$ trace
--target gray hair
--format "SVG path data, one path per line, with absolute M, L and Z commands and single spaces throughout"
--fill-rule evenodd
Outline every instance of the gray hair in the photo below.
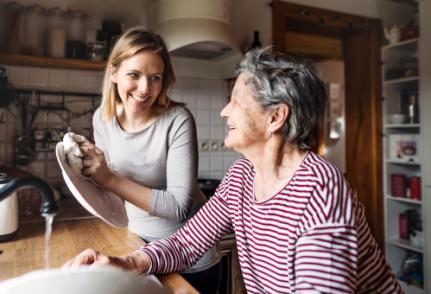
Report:
M 281 104 L 287 104 L 289 108 L 289 115 L 284 125 L 281 130 L 281 133 L 287 140 L 291 144 L 297 145 L 301 149 L 310 149 L 315 142 L 313 135 L 313 131 L 318 124 L 322 120 L 326 108 L 327 96 L 324 82 L 322 81 L 318 72 L 309 60 L 299 61 L 287 56 L 271 53 L 271 46 L 266 48 L 254 50 L 247 53 L 239 66 L 238 73 L 245 72 L 251 74 L 251 82 L 255 97 L 264 110 L 272 109 Z

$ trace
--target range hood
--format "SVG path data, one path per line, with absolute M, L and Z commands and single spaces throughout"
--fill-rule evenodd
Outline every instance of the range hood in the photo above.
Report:
M 230 26 L 230 0 L 153 0 L 148 7 L 147 13 L 148 27 L 163 37 L 173 57 L 190 58 L 216 62 L 240 53 L 238 41 Z

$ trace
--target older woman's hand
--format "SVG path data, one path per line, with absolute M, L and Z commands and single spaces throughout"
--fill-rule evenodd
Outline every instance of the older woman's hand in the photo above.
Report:
M 87 249 L 78 255 L 64 264 L 62 268 L 74 268 L 83 265 L 114 266 L 130 272 L 133 272 L 137 274 L 148 274 L 150 267 L 151 262 L 147 254 L 139 250 L 137 250 L 126 256 L 122 257 L 118 257 L 106 255 L 99 252 L 93 249 Z
M 109 168 L 104 155 L 104 152 L 89 142 L 84 142 L 80 147 L 80 149 L 84 155 L 83 164 L 82 174 L 86 176 L 91 177 L 96 183 L 101 185 L 105 187 L 110 179 L 115 175 Z

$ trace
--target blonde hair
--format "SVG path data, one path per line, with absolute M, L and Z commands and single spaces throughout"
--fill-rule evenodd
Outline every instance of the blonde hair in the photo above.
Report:
M 162 59 L 164 64 L 162 87 L 161 91 L 157 100 L 158 106 L 164 108 L 168 107 L 170 100 L 168 96 L 168 92 L 175 82 L 175 77 L 172 65 L 166 45 L 162 38 L 157 34 L 147 31 L 141 27 L 133 27 L 124 32 L 115 44 L 111 52 L 105 69 L 102 90 L 102 100 L 101 104 L 103 121 L 110 121 L 116 115 L 116 106 L 121 100 L 118 95 L 117 86 L 111 79 L 111 68 L 115 69 L 119 67 L 122 61 L 143 51 L 148 50 L 159 55 Z

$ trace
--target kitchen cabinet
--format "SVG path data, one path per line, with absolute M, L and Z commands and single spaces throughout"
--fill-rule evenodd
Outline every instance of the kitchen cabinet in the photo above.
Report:
M 431 269 L 429 263 L 431 256 L 431 250 L 429 244 L 431 240 L 431 223 L 429 215 L 431 206 L 430 171 L 430 160 L 429 147 L 431 136 L 429 132 L 431 103 L 430 86 L 426 79 L 431 69 L 429 53 L 430 39 L 425 32 L 429 28 L 424 28 L 423 23 L 425 19 L 424 6 L 430 4 L 419 2 L 418 7 L 420 13 L 420 37 L 390 44 L 382 47 L 383 107 L 383 172 L 385 239 L 385 253 L 387 261 L 396 274 L 405 293 L 431 293 Z
M 12 65 L 32 67 L 51 68 L 71 69 L 82 70 L 102 71 L 105 66 L 105 61 L 96 61 L 77 59 L 59 58 L 55 58 L 40 56 L 24 55 L 4 54 L 0 54 L 0 64 L 5 65 Z

